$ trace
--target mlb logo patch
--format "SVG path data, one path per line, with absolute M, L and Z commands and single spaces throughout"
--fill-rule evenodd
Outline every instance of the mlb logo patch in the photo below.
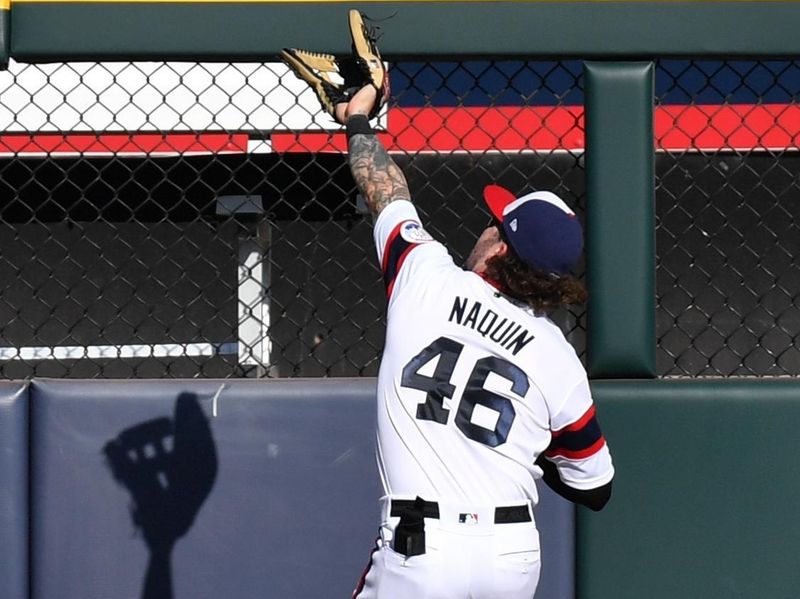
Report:
M 459 513 L 459 524 L 478 524 L 478 513 Z

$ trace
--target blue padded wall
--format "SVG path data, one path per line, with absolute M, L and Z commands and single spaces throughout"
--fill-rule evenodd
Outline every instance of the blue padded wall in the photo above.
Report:
M 575 539 L 575 505 L 559 497 L 540 481 L 538 485 L 540 501 L 535 510 L 535 517 L 540 536 L 542 556 L 542 569 L 535 599 L 575 599 L 575 554 L 576 550 Z
M 31 387 L 32 416 L 31 449 L 32 453 L 33 599 L 84 599 L 88 597 L 140 597 L 144 599 L 220 599 L 292 599 L 349 597 L 369 557 L 377 533 L 379 484 L 374 455 L 374 379 L 227 381 L 215 400 L 223 381 L 93 381 L 35 380 Z M 571 505 L 545 492 L 537 513 L 542 533 L 544 571 L 538 597 L 574 597 L 574 512 Z
M 25 599 L 28 595 L 28 406 L 27 387 L 24 383 L 0 382 L 0 549 L 0 597 L 7 599 Z
M 346 597 L 354 585 L 367 558 L 376 528 L 378 487 L 373 455 L 373 381 L 356 381 L 310 387 L 302 382 L 228 381 L 217 402 L 217 417 L 212 417 L 212 399 L 221 383 L 168 381 L 136 382 L 79 382 L 50 380 L 34 382 L 32 395 L 34 425 L 32 430 L 33 482 L 33 598 L 140 597 L 150 556 L 142 534 L 135 530 L 129 510 L 131 493 L 114 479 L 103 452 L 104 445 L 128 428 L 161 418 L 172 418 L 178 396 L 190 389 L 209 420 L 219 464 L 211 492 L 185 536 L 177 541 L 169 561 L 174 597 L 194 599 L 292 597 Z

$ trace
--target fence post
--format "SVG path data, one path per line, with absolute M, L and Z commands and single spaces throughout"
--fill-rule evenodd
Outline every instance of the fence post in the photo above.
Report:
M 586 96 L 587 247 L 587 272 L 590 295 L 587 338 L 589 375 L 594 378 L 634 378 L 655 376 L 655 240 L 653 111 L 654 67 L 650 62 L 614 63 L 588 62 L 584 65 Z

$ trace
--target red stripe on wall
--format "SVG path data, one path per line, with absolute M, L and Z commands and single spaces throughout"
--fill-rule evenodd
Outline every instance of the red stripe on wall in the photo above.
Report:
M 465 151 L 500 150 L 577 148 L 584 146 L 583 107 L 501 107 L 488 109 L 479 107 L 454 109 L 429 108 L 425 109 L 395 109 L 389 116 L 389 130 L 394 136 L 395 143 L 400 149 L 413 148 L 417 151 L 448 151 L 461 150 Z
M 431 151 L 440 152 L 463 151 L 580 150 L 585 147 L 583 107 L 568 107 L 428 108 L 390 108 L 387 119 L 387 132 L 378 135 L 388 150 L 394 152 L 410 152 Z M 663 150 L 724 150 L 797 149 L 800 144 L 800 105 L 666 105 L 655 108 L 654 123 L 656 148 Z M 272 135 L 273 150 L 277 152 L 342 152 L 346 150 L 346 140 L 344 134 L 321 132 L 317 133 L 276 133 Z
M 344 133 L 324 132 L 298 133 L 289 133 L 277 132 L 271 134 L 270 140 L 274 152 L 285 153 L 345 153 L 347 149 L 347 140 Z M 378 132 L 378 138 L 389 151 L 404 151 L 404 149 L 396 147 L 392 134 Z
M 243 153 L 247 151 L 248 134 L 208 133 L 98 133 L 96 134 L 8 134 L 0 135 L 0 153 L 27 154 L 124 154 L 177 154 L 200 153 L 210 154 L 225 153 Z
M 657 149 L 672 150 L 699 149 L 715 150 L 734 149 L 740 150 L 757 149 L 797 149 L 800 142 L 800 105 L 792 104 L 785 105 L 768 104 L 764 105 L 700 105 L 696 106 L 666 105 L 657 108 L 654 115 L 657 144 Z
M 583 108 L 578 106 L 538 107 L 391 108 L 387 118 L 387 130 L 377 135 L 391 152 L 453 152 L 582 150 L 585 145 Z M 800 104 L 738 105 L 664 105 L 656 108 L 654 118 L 656 149 L 668 151 L 798 149 L 800 145 Z M 190 133 L 0 134 L 0 154 L 101 154 L 176 155 L 198 153 L 206 154 L 247 153 L 248 133 L 214 133 Z M 336 132 L 314 132 L 300 133 L 274 132 L 271 137 L 273 151 L 291 153 L 343 153 L 348 149 L 345 134 Z
M 545 149 L 582 148 L 584 144 L 582 107 L 537 107 L 533 108 L 505 107 L 492 108 L 470 107 L 466 108 L 392 108 L 387 115 L 387 132 L 378 134 L 388 151 L 401 152 L 433 151 L 437 152 L 501 150 L 512 151 L 529 148 Z M 271 140 L 275 152 L 341 152 L 346 150 L 346 139 L 344 134 L 322 132 L 318 133 L 273 133 Z

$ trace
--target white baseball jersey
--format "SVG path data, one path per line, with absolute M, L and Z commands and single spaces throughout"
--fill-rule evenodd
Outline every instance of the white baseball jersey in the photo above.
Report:
M 444 246 L 433 240 L 422 228 L 416 210 L 409 201 L 395 201 L 385 208 L 375 222 L 374 237 L 388 295 L 388 318 L 386 343 L 379 375 L 377 448 L 380 473 L 386 495 L 473 501 L 484 504 L 501 504 L 516 500 L 538 501 L 534 480 L 543 474 L 534 462 L 541 453 L 556 464 L 563 482 L 582 491 L 602 486 L 614 477 L 610 455 L 596 419 L 586 373 L 576 354 L 554 322 L 503 295 L 480 276 L 456 266 Z

